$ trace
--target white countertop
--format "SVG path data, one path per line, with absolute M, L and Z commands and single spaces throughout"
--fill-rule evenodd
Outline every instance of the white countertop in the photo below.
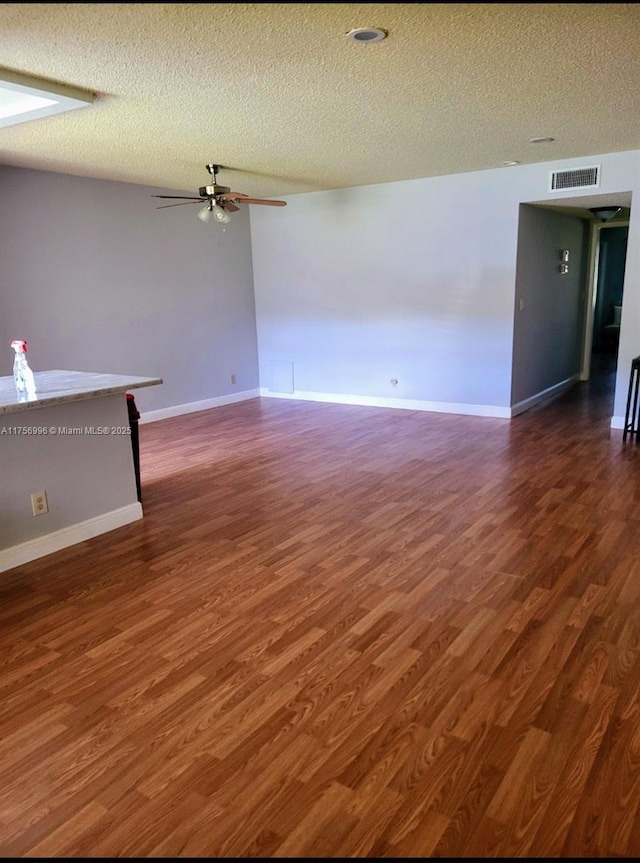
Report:
M 36 408 L 125 392 L 131 389 L 163 384 L 163 379 L 157 378 L 63 370 L 50 370 L 34 373 L 36 388 L 35 396 L 21 399 L 16 392 L 13 376 L 0 377 L 0 414 L 4 414 Z

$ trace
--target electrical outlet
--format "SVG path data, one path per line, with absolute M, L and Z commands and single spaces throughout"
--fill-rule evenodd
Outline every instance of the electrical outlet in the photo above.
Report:
M 41 491 L 31 494 L 32 515 L 37 516 L 49 512 L 46 491 Z
M 231 374 L 230 375 L 230 383 L 232 384 L 236 384 L 236 375 L 237 374 L 233 373 Z

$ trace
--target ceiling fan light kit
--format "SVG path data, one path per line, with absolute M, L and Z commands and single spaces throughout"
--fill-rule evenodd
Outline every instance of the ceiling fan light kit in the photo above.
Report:
M 199 197 L 193 197 L 166 195 L 152 195 L 156 198 L 177 200 L 179 203 L 158 206 L 158 209 L 194 203 L 203 203 L 207 204 L 196 215 L 204 224 L 212 220 L 216 223 L 222 225 L 228 224 L 231 220 L 230 214 L 239 210 L 238 204 L 252 204 L 274 206 L 286 206 L 286 202 L 268 199 L 252 198 L 243 193 L 231 191 L 230 187 L 217 185 L 217 174 L 222 166 L 209 163 L 206 167 L 213 178 L 213 185 L 207 185 L 199 188 Z
M 211 216 L 211 207 L 207 206 L 198 211 L 197 216 L 203 223 L 209 223 Z
M 212 218 L 219 223 L 226 224 L 231 221 L 231 216 L 220 206 L 216 203 L 210 203 L 196 214 L 198 218 L 205 223 L 208 223 Z

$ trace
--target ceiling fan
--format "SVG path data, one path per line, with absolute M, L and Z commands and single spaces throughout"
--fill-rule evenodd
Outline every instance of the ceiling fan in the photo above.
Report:
M 167 195 L 153 195 L 152 197 L 164 199 L 174 199 L 180 202 L 172 204 L 159 206 L 158 209 L 196 203 L 206 203 L 205 207 L 196 214 L 203 222 L 208 222 L 213 218 L 216 223 L 227 224 L 231 218 L 229 214 L 239 210 L 238 204 L 253 204 L 282 207 L 287 205 L 285 201 L 249 197 L 243 193 L 231 191 L 230 187 L 217 185 L 217 174 L 222 166 L 209 163 L 206 167 L 213 179 L 213 184 L 200 187 L 198 197 L 191 197 Z

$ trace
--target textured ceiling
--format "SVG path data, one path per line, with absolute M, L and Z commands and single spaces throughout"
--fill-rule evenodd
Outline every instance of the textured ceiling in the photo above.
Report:
M 0 163 L 166 188 L 193 194 L 210 180 L 206 163 L 223 165 L 217 181 L 252 196 L 279 197 L 296 193 L 495 168 L 512 159 L 524 164 L 640 149 L 640 5 L 622 3 L 516 4 L 295 4 L 233 4 L 0 3 L 0 67 L 95 92 L 93 106 L 0 129 Z M 387 29 L 386 41 L 360 45 L 345 36 L 355 26 Z M 552 135 L 552 143 L 532 144 L 530 138 Z

